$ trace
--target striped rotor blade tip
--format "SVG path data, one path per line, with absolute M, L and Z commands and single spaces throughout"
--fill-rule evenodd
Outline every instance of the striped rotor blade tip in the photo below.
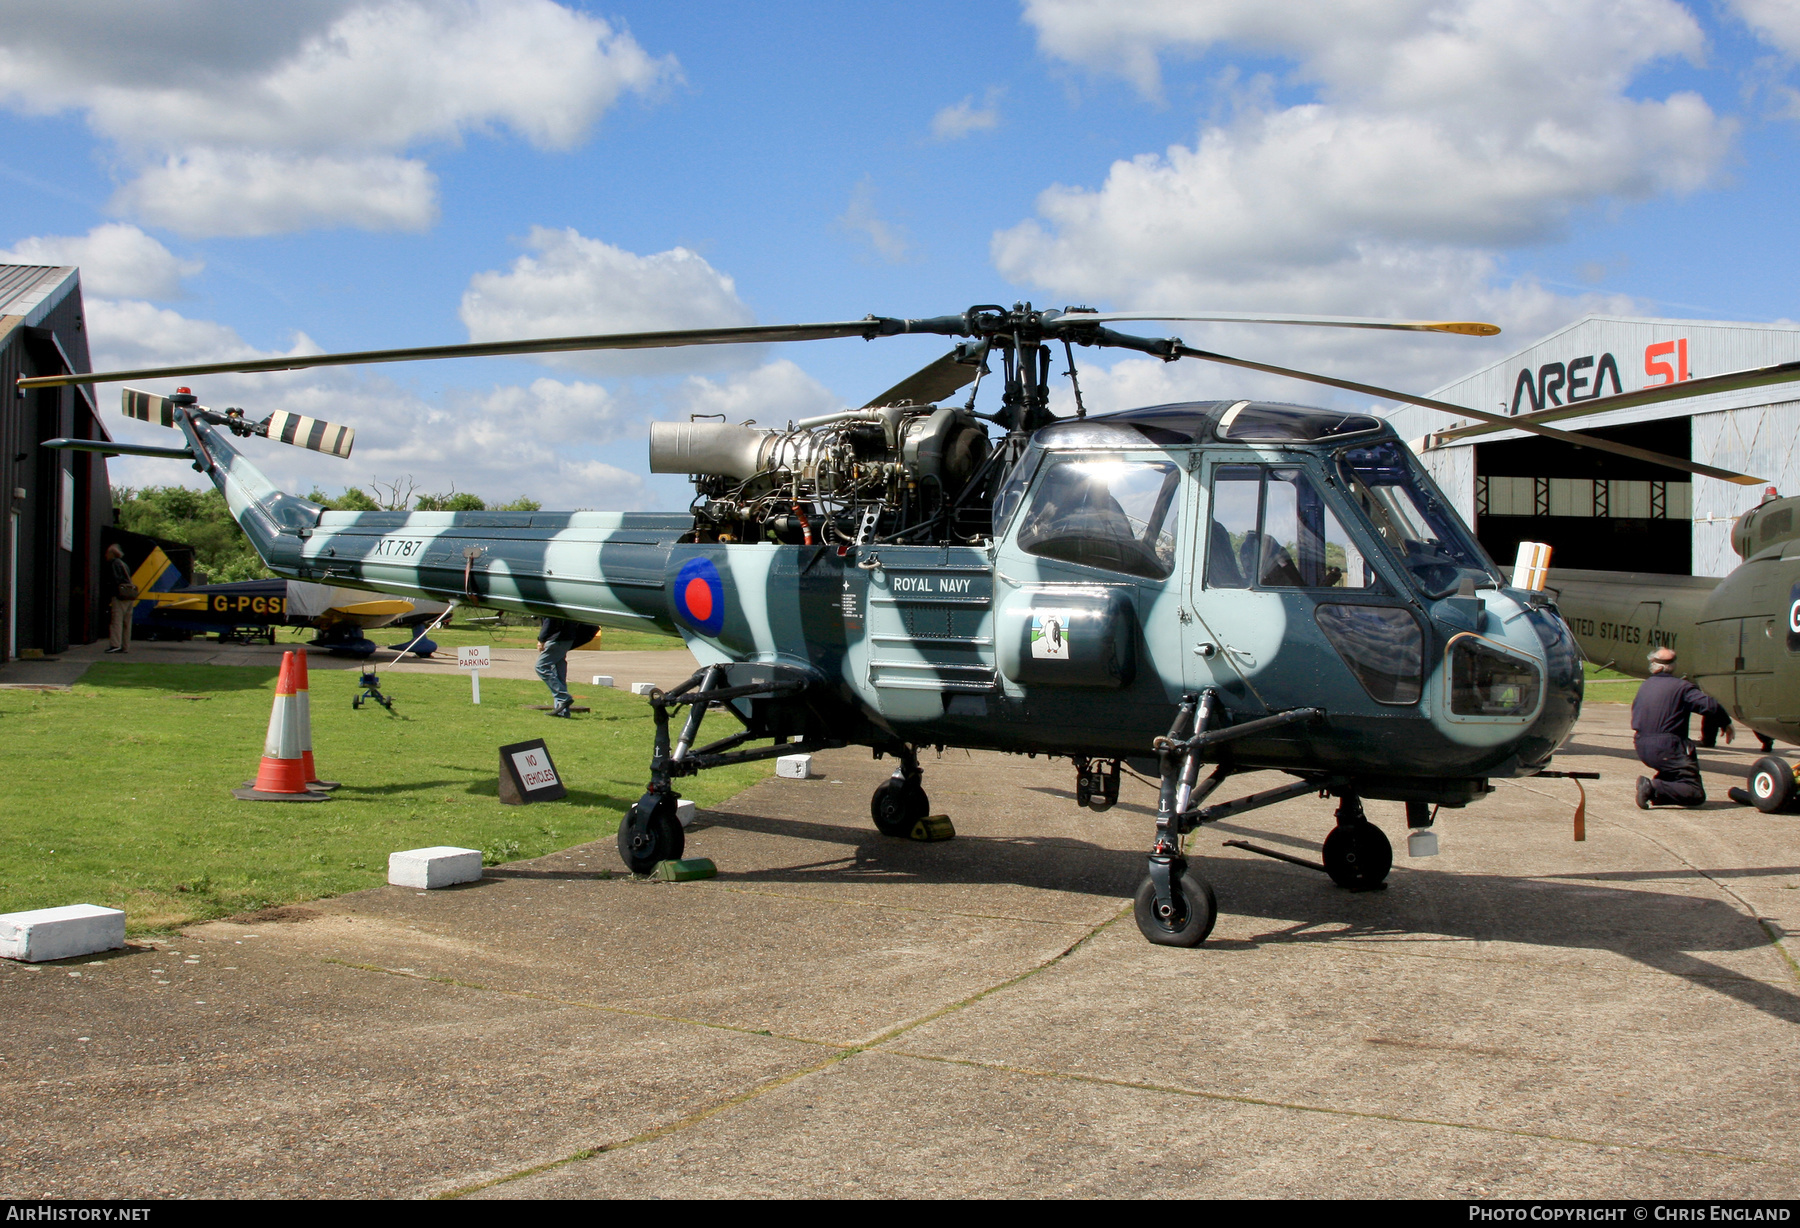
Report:
M 284 411 L 277 411 L 268 419 L 266 434 L 271 439 L 343 458 L 350 457 L 354 441 L 354 430 L 306 416 Z
M 166 398 L 136 389 L 125 388 L 122 397 L 122 411 L 125 416 L 142 421 L 156 423 L 165 427 L 175 427 L 174 404 Z

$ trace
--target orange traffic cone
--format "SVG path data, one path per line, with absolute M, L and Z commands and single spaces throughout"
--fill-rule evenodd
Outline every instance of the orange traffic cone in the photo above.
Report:
M 231 791 L 240 800 L 300 801 L 329 801 L 329 793 L 311 791 L 306 787 L 304 761 L 301 756 L 300 713 L 295 684 L 298 671 L 294 651 L 284 653 L 263 755 L 256 780 Z
M 309 788 L 331 790 L 339 787 L 340 782 L 321 780 L 317 775 L 312 747 L 307 653 L 303 650 L 294 650 L 297 665 L 296 694 L 300 744 L 304 781 Z

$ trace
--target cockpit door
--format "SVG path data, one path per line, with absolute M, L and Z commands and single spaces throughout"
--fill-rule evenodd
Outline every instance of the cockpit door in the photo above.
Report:
M 1194 614 L 1188 666 L 1191 687 L 1218 686 L 1229 710 L 1251 714 L 1300 706 L 1363 711 L 1418 702 L 1423 676 L 1423 634 L 1415 618 L 1382 577 L 1361 538 L 1347 530 L 1328 483 L 1306 465 L 1245 453 L 1208 452 L 1199 489 L 1205 512 L 1196 518 L 1189 587 Z

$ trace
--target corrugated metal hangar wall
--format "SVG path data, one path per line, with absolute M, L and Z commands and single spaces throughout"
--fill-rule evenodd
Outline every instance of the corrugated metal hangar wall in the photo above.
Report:
M 1556 547 L 1555 566 L 1723 577 L 1739 562 L 1728 544 L 1732 520 L 1762 499 L 1763 487 L 1738 485 L 1510 431 L 1456 442 L 1424 452 L 1423 460 L 1499 564 L 1511 565 L 1519 539 L 1547 541 Z M 1431 393 L 1436 399 L 1507 414 L 1526 413 L 1685 379 L 1800 359 L 1800 325 L 1589 316 L 1512 355 Z M 1791 389 L 1766 388 L 1556 421 L 1558 428 L 1583 431 L 1764 478 L 1784 495 L 1800 493 L 1800 402 Z M 1397 432 L 1411 440 L 1464 423 L 1443 412 L 1407 407 L 1390 416 Z
M 0 660 L 64 651 L 71 643 L 86 643 L 107 633 L 101 530 L 113 522 L 112 499 L 103 458 L 93 454 L 49 451 L 39 445 L 58 436 L 107 439 L 87 389 L 38 390 L 20 396 L 14 386 L 18 376 L 91 371 L 78 273 L 73 267 L 0 265 L 0 440 L 0 493 L 5 496 L 5 519 L 0 525 Z

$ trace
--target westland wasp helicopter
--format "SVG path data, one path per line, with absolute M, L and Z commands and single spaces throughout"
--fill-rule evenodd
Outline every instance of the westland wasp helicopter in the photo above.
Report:
M 125 392 L 125 413 L 181 430 L 186 446 L 159 448 L 66 439 L 50 445 L 186 460 L 216 483 L 267 566 L 284 577 L 681 634 L 702 666 L 684 685 L 650 696 L 656 728 L 648 789 L 622 820 L 617 846 L 635 873 L 682 854 L 675 782 L 707 768 L 800 751 L 862 744 L 899 765 L 870 801 L 878 830 L 904 836 L 930 814 L 918 749 L 952 746 L 1070 757 L 1080 803 L 1101 811 L 1117 801 L 1122 762 L 1161 780 L 1155 832 L 1134 913 L 1152 943 L 1197 946 L 1217 919 L 1213 888 L 1182 854 L 1182 836 L 1199 825 L 1316 792 L 1340 799 L 1322 865 L 1342 887 L 1375 887 L 1391 869 L 1392 847 L 1363 811 L 1363 798 L 1403 801 L 1411 828 L 1490 792 L 1490 779 L 1542 773 L 1577 718 L 1583 690 L 1579 650 L 1551 598 L 1509 586 L 1411 452 L 1378 416 L 1226 398 L 1086 417 L 1075 372 L 1074 344 L 1215 362 L 1406 402 L 1404 393 L 1114 331 L 1118 320 L 1226 321 L 1494 335 L 1494 325 L 1327 317 L 1110 313 L 1015 304 L 926 319 L 887 318 L 473 344 L 21 379 L 22 388 L 449 357 L 928 334 L 968 339 L 865 406 L 768 429 L 702 421 L 652 424 L 650 470 L 691 475 L 697 492 L 688 513 L 335 512 L 273 487 L 233 442 L 254 435 L 347 457 L 351 430 L 282 411 L 262 420 L 201 407 L 194 396 Z M 1210 806 L 1206 800 L 1233 775 L 1271 768 L 1293 782 Z M 1051 347 L 1062 344 L 1078 411 L 1063 420 L 1049 413 Z M 998 408 L 975 409 L 991 357 L 1002 365 Z M 742 727 L 702 745 L 699 730 L 714 708 Z M 1525 429 L 1616 452 L 1626 446 L 1533 424 Z M 965 404 L 939 403 L 972 384 Z

